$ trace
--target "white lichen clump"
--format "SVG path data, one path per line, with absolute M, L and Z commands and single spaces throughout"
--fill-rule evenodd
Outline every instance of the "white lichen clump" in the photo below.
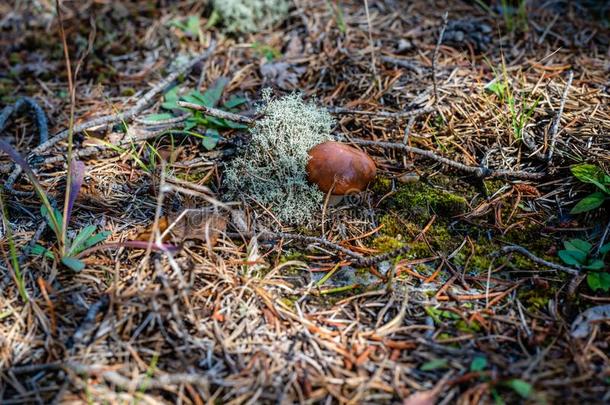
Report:
M 313 146 L 331 139 L 331 132 L 335 123 L 333 117 L 325 110 L 318 107 L 314 104 L 304 102 L 299 94 L 293 94 L 271 101 L 270 91 L 266 90 L 263 94 L 264 105 L 258 111 L 264 116 L 255 122 L 251 130 L 252 139 L 245 150 L 227 166 L 225 182 L 231 198 L 238 198 L 251 203 L 253 200 L 268 208 L 279 220 L 289 224 L 310 224 L 315 212 L 318 211 L 325 195 L 314 185 L 309 184 L 307 180 L 306 167 L 309 157 L 308 152 Z
M 225 29 L 228 32 L 248 33 L 255 32 L 270 28 L 282 21 L 288 16 L 290 5 L 290 0 L 213 0 L 213 7 L 221 15 Z

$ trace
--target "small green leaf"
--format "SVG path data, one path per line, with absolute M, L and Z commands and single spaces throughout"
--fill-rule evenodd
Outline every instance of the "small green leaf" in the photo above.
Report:
M 170 110 L 181 109 L 181 107 L 177 105 L 177 101 L 179 100 L 178 91 L 178 86 L 174 86 L 164 94 L 164 103 L 162 103 L 161 107 L 165 109 Z
M 201 123 L 202 123 L 202 119 L 195 117 L 191 117 L 186 120 L 184 128 L 185 131 L 189 131 L 194 128 Z
M 186 22 L 183 22 L 177 19 L 172 19 L 174 20 L 169 21 L 169 25 L 177 28 L 181 30 L 187 34 L 192 37 L 197 37 L 199 33 L 200 21 L 199 17 L 196 15 L 192 15 L 187 18 Z
M 237 107 L 247 102 L 247 99 L 243 97 L 233 96 L 231 96 L 228 101 L 226 101 L 223 105 L 224 108 L 228 109 L 232 109 Z
M 596 259 L 584 267 L 585 269 L 594 270 L 600 270 L 604 269 L 605 265 L 603 260 L 599 259 Z
M 601 246 L 599 250 L 600 254 L 604 255 L 610 252 L 610 242 L 609 242 L 602 246 Z
M 87 239 L 83 245 L 83 250 L 91 247 L 105 240 L 111 233 L 110 231 L 103 231 Z
M 594 272 L 587 275 L 587 283 L 592 291 L 603 290 L 601 291 L 608 292 L 610 289 L 610 273 L 600 273 Z
M 599 273 L 599 275 L 601 287 L 604 292 L 608 292 L 610 289 L 610 273 Z
M 174 115 L 170 113 L 159 113 L 157 114 L 151 114 L 146 116 L 142 118 L 142 122 L 143 121 L 147 123 L 152 123 L 160 121 L 163 121 L 174 118 Z
M 593 184 L 605 193 L 608 194 L 610 191 L 605 185 L 609 183 L 606 180 L 607 174 L 603 172 L 601 168 L 591 164 L 580 164 L 582 165 L 573 166 L 571 169 L 572 174 L 578 179 L 582 182 L 587 183 Z
M 590 252 L 592 248 L 591 244 L 583 240 L 579 239 L 572 239 L 572 240 L 564 242 L 564 245 L 567 250 L 575 250 L 580 251 L 586 254 Z
M 448 363 L 448 359 L 435 359 L 430 361 L 423 364 L 420 368 L 421 371 L 430 371 L 442 368 L 446 368 Z
M 208 128 L 205 133 L 205 137 L 202 138 L 202 144 L 206 150 L 211 150 L 215 148 L 219 141 L 220 137 L 219 133 L 216 129 Z
M 211 14 L 205 26 L 205 30 L 211 28 L 221 21 L 222 17 L 221 16 L 216 9 L 214 9 Z
M 33 245 L 29 250 L 29 255 L 34 256 L 41 256 L 45 257 L 49 259 L 54 259 L 54 256 L 51 251 L 38 244 Z
M 74 256 L 79 252 L 83 250 L 82 247 L 87 239 L 89 239 L 96 229 L 95 225 L 89 225 L 82 229 L 74 239 L 72 243 L 68 252 L 68 256 Z
M 41 214 L 43 218 L 44 218 L 51 229 L 57 235 L 61 235 L 61 229 L 55 229 L 54 222 L 50 215 L 53 215 L 55 221 L 60 227 L 63 223 L 63 216 L 61 212 L 57 208 L 53 208 L 53 214 L 51 214 L 45 206 L 41 204 Z
M 189 103 L 200 105 L 205 105 L 205 100 L 203 96 L 203 94 L 198 91 L 192 91 L 187 94 L 181 97 L 181 100 L 185 101 Z
M 61 259 L 61 261 L 65 266 L 69 268 L 75 272 L 79 272 L 83 270 L 85 268 L 85 264 L 81 261 L 75 258 L 71 257 L 65 257 Z
M 487 361 L 485 357 L 480 356 L 476 356 L 472 361 L 470 367 L 470 371 L 475 372 L 483 371 L 487 366 Z
M 501 99 L 504 98 L 506 88 L 504 83 L 499 80 L 493 80 L 484 87 L 485 91 L 494 94 Z
M 592 291 L 597 291 L 597 290 L 602 288 L 602 285 L 600 277 L 600 273 L 589 273 L 587 276 L 587 283 L 589 287 Z
M 527 382 L 520 379 L 512 379 L 505 383 L 506 386 L 512 389 L 523 398 L 528 398 L 531 394 L 533 390 L 532 385 Z
M 601 206 L 605 200 L 606 194 L 602 192 L 595 192 L 584 198 L 575 205 L 570 212 L 572 214 L 577 214 L 587 212 L 597 208 Z
M 586 255 L 580 251 L 572 250 L 562 250 L 558 252 L 558 256 L 560 257 L 563 262 L 569 265 L 580 267 L 586 260 Z
M 597 180 L 601 171 L 600 167 L 590 164 L 580 164 L 571 167 L 570 169 L 572 173 L 576 178 L 582 182 L 589 183 L 593 180 Z
M 188 17 L 186 24 L 186 32 L 189 34 L 193 37 L 197 37 L 199 34 L 200 24 L 200 20 L 198 16 L 197 15 L 193 15 Z
M 220 100 L 225 87 L 230 81 L 225 77 L 221 77 L 215 81 L 209 89 L 204 92 L 202 97 L 203 105 L 207 107 L 215 107 Z

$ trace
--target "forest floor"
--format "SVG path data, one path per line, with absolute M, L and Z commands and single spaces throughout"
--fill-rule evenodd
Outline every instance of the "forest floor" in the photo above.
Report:
M 547 2 L 544 7 L 528 2 L 526 11 L 479 2 L 369 1 L 296 0 L 287 20 L 264 32 L 238 36 L 225 34 L 203 1 L 120 2 L 62 1 L 63 24 L 75 79 L 73 154 L 86 164 L 84 182 L 72 213 L 66 241 L 81 232 L 102 232 L 103 243 L 62 260 L 62 242 L 41 216 L 41 201 L 27 176 L 9 179 L 16 166 L 0 152 L 3 216 L 0 226 L 0 403 L 371 403 L 610 403 L 610 263 L 605 252 L 610 249 L 610 30 L 605 2 Z M 210 96 L 218 107 L 251 116 L 266 86 L 277 97 L 295 90 L 332 112 L 338 122 L 334 131 L 369 153 L 377 163 L 378 176 L 366 192 L 319 210 L 313 227 L 278 225 L 270 209 L 249 201 L 227 201 L 223 186 L 223 168 L 248 141 L 248 130 L 204 117 L 186 132 L 183 123 L 169 120 L 177 96 Z M 54 1 L 0 3 L 0 109 L 25 96 L 33 98 L 47 116 L 50 141 L 39 146 L 40 118 L 26 112 L 12 114 L 0 136 L 27 158 L 48 198 L 61 209 L 67 182 L 67 132 L 71 107 L 68 74 Z M 438 161 L 413 147 L 471 168 Z M 171 238 L 160 240 L 169 223 L 175 223 Z

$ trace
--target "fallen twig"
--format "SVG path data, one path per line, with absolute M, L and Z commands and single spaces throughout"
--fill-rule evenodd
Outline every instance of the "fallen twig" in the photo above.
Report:
M 423 72 L 422 67 L 415 63 L 407 60 L 386 56 L 381 56 L 381 60 L 387 63 L 390 63 L 413 71 L 420 76 Z
M 131 119 L 144 110 L 157 95 L 162 92 L 179 77 L 210 56 L 214 51 L 216 46 L 216 42 L 212 42 L 206 51 L 170 74 L 141 97 L 133 107 L 124 112 L 109 115 L 92 119 L 81 124 L 74 126 L 73 131 L 75 134 L 97 126 L 112 124 Z M 60 132 L 48 140 L 32 150 L 28 157 L 29 158 L 36 156 L 45 151 L 66 138 L 70 134 L 67 129 Z M 17 164 L 6 182 L 5 187 L 8 188 L 15 182 L 22 170 Z
M 103 294 L 101 298 L 90 306 L 84 318 L 73 334 L 68 340 L 66 346 L 71 349 L 75 345 L 83 343 L 86 335 L 90 333 L 95 325 L 95 319 L 100 312 L 104 312 L 108 309 L 110 302 L 110 296 L 107 294 Z M 88 345 L 95 336 L 90 336 Z
M 438 155 L 433 152 L 410 146 L 400 143 L 374 141 L 355 139 L 350 139 L 349 141 L 356 144 L 368 146 L 375 146 L 387 149 L 398 149 L 417 154 L 449 166 L 474 175 L 481 178 L 489 177 L 496 178 L 533 179 L 538 179 L 544 177 L 546 173 L 539 173 L 522 171 L 500 170 L 496 170 L 485 167 L 469 166 Z
M 547 156 L 547 162 L 550 162 L 552 159 L 556 143 L 559 130 L 559 126 L 561 118 L 564 108 L 567 96 L 572 83 L 574 74 L 572 70 L 569 73 L 567 82 L 563 92 L 559 108 L 556 115 L 551 128 L 550 135 L 551 140 L 549 150 Z
M 440 48 L 443 38 L 448 22 L 448 12 L 445 12 L 442 19 L 442 25 L 432 59 L 432 78 L 433 82 L 434 102 L 435 108 L 438 108 L 438 103 L 439 99 L 437 89 L 436 64 L 438 52 Z
M 415 117 L 427 113 L 435 111 L 435 108 L 427 107 L 422 108 L 414 110 L 398 112 L 374 111 L 370 111 L 354 110 L 345 108 L 337 107 L 332 107 L 328 108 L 329 112 L 337 114 L 348 114 L 369 115 L 373 115 L 382 117 L 393 118 L 406 118 Z
M 511 246 L 505 246 L 500 250 L 504 253 L 510 253 L 515 252 L 521 254 L 525 256 L 534 262 L 543 265 L 552 269 L 565 272 L 576 275 L 580 274 L 579 270 L 551 262 L 538 257 L 521 246 L 515 245 L 509 245 Z
M 12 114 L 20 112 L 28 107 L 36 121 L 39 133 L 39 145 L 48 141 L 48 125 L 46 116 L 43 110 L 34 99 L 27 97 L 21 97 L 12 105 L 6 106 L 0 113 L 0 132 L 4 130 L 8 119 Z
M 255 119 L 242 115 L 236 114 L 229 112 L 223 111 L 219 109 L 208 107 L 199 104 L 189 103 L 191 102 L 177 101 L 179 106 L 195 110 L 204 112 L 206 114 L 217 118 L 224 119 L 249 125 L 254 123 Z

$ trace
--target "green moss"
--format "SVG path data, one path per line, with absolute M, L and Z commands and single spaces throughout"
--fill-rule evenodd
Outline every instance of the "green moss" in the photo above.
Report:
M 545 289 L 541 288 L 523 289 L 518 289 L 517 296 L 521 302 L 523 302 L 528 309 L 537 309 L 546 308 L 550 300 L 553 299 L 556 293 L 556 288 L 549 288 Z
M 466 333 L 476 333 L 480 331 L 481 327 L 479 323 L 475 321 L 469 322 L 463 321 L 465 320 L 460 319 L 456 324 L 456 328 L 460 331 Z
M 467 202 L 464 197 L 448 192 L 420 182 L 403 184 L 387 203 L 392 208 L 397 209 L 409 214 L 412 219 L 419 223 L 427 220 L 434 214 L 443 218 L 449 218 L 464 213 L 467 207 Z
M 478 273 L 487 272 L 494 261 L 494 254 L 501 248 L 495 243 L 485 238 L 481 237 L 474 241 L 472 250 L 465 247 L 454 256 L 453 262 L 460 267 L 464 267 L 464 271 Z
M 496 179 L 491 179 L 493 180 L 486 180 L 484 181 L 485 191 L 486 191 L 488 195 L 492 195 L 498 191 L 506 184 L 505 181 Z
M 284 263 L 290 261 L 298 261 L 307 262 L 308 259 L 304 253 L 296 251 L 290 251 L 284 255 L 280 257 L 280 263 Z
M 13 65 L 19 64 L 23 62 L 22 58 L 20 53 L 16 52 L 14 52 L 9 55 L 9 62 Z
M 371 185 L 370 183 L 369 189 L 376 195 L 380 197 L 386 194 L 391 191 L 392 187 L 392 179 L 382 177 L 378 175 Z
M 133 96 L 135 93 L 135 89 L 131 87 L 128 87 L 121 90 L 121 95 L 124 96 L 128 96 L 126 97 Z
M 386 235 L 381 235 L 372 240 L 372 246 L 381 252 L 386 252 L 394 250 L 400 248 L 405 244 L 403 242 L 393 237 Z

